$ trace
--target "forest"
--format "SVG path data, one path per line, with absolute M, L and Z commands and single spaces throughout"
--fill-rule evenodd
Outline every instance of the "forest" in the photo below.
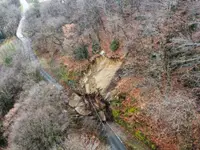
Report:
M 200 15 L 200 2 L 195 0 L 73 0 L 0 0 L 0 149 L 5 150 L 119 150 L 125 150 L 200 150 L 200 145 Z

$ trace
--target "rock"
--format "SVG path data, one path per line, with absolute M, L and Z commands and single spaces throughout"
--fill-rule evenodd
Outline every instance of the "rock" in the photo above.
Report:
M 105 51 L 101 51 L 100 54 L 100 55 L 105 56 Z
M 111 98 L 111 92 L 108 92 L 105 97 L 105 98 L 103 99 L 108 100 Z
M 83 83 L 86 84 L 88 80 L 87 76 L 86 78 L 83 79 Z
M 102 120 L 102 121 L 106 121 L 106 117 L 104 112 L 102 111 L 100 111 L 99 114 Z
M 85 107 L 85 106 L 84 102 L 82 102 L 78 103 L 79 104 L 75 107 Z
M 92 113 L 91 112 L 91 111 L 86 109 L 84 104 L 82 101 L 81 104 L 80 102 L 76 108 L 75 107 L 76 112 L 80 114 L 81 115 L 86 116 Z
M 81 101 L 81 96 L 80 98 L 77 94 L 73 93 L 71 99 L 69 101 L 69 105 L 72 107 L 77 107 L 78 105 Z
M 86 93 L 90 93 L 90 88 L 89 84 L 87 84 L 85 85 Z

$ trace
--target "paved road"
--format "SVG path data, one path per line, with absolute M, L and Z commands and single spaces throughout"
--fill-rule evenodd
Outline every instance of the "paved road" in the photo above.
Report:
M 126 149 L 123 143 L 118 136 L 117 136 L 109 125 L 108 123 L 103 124 L 105 125 L 105 134 L 107 138 L 107 141 L 111 147 L 112 150 L 126 150 Z
M 31 46 L 31 41 L 27 36 L 26 38 L 23 34 L 22 28 L 23 30 L 23 26 L 26 20 L 25 19 L 25 14 L 29 7 L 28 2 L 27 4 L 26 0 L 20 0 L 21 5 L 23 6 L 22 11 L 22 17 L 19 24 L 16 35 L 22 42 L 24 48 L 24 52 L 25 57 L 29 57 L 30 60 L 35 63 L 39 65 L 40 65 L 36 55 L 33 52 Z M 104 125 L 104 127 L 105 135 L 107 136 L 107 140 L 109 144 L 110 145 L 112 150 L 126 150 L 125 146 L 124 145 L 118 136 L 117 137 L 111 128 L 106 122 Z M 45 71 L 40 67 L 39 66 L 39 71 L 41 75 L 42 75 L 44 79 L 53 84 L 59 89 L 63 89 L 63 87 L 53 78 Z
M 37 58 L 37 57 L 32 50 L 31 45 L 31 41 L 27 36 L 26 38 L 23 34 L 22 28 L 23 30 L 23 26 L 26 20 L 25 17 L 26 12 L 29 8 L 29 4 L 25 1 L 27 0 L 20 0 L 20 2 L 22 6 L 22 17 L 19 24 L 16 35 L 17 35 L 17 36 L 22 42 L 24 49 L 24 50 L 23 54 L 33 62 L 37 65 L 39 66 L 39 71 L 43 78 L 54 85 L 55 86 L 59 89 L 63 89 L 63 87 L 59 84 L 58 84 L 56 80 L 50 76 L 47 72 L 42 69 Z

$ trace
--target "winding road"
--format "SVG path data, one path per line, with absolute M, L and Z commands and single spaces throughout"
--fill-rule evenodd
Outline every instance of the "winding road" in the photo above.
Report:
M 23 30 L 22 30 L 24 26 L 25 20 L 26 22 L 26 17 L 25 15 L 27 11 L 27 9 L 28 11 L 30 7 L 29 4 L 25 1 L 27 0 L 20 0 L 21 5 L 22 7 L 22 11 L 21 18 L 17 31 L 16 36 L 17 34 L 17 36 L 22 42 L 24 48 L 24 52 L 23 53 L 25 56 L 26 57 L 30 59 L 32 63 L 33 61 L 34 63 L 39 65 L 39 71 L 42 77 L 50 83 L 51 83 L 55 86 L 60 90 L 64 89 L 63 88 L 60 84 L 58 84 L 56 80 L 53 78 L 41 67 L 36 55 L 34 53 L 32 50 L 31 45 L 31 41 L 27 36 L 26 38 L 23 34 Z
M 22 43 L 24 48 L 23 50 L 24 50 L 23 54 L 31 60 L 31 62 L 38 64 L 40 66 L 39 69 L 40 74 L 42 75 L 44 79 L 51 83 L 55 86 L 60 90 L 61 90 L 64 88 L 41 67 L 36 55 L 34 53 L 32 50 L 31 45 L 31 40 L 23 35 L 23 30 L 24 24 L 26 20 L 26 16 L 25 15 L 27 11 L 28 11 L 30 7 L 26 0 L 20 0 L 20 1 L 22 8 L 22 14 L 21 18 L 17 31 L 16 36 L 20 39 Z M 120 139 L 112 129 L 108 123 L 103 123 L 104 130 L 106 137 L 107 135 L 107 140 L 112 150 L 126 150 L 126 149 L 123 143 Z

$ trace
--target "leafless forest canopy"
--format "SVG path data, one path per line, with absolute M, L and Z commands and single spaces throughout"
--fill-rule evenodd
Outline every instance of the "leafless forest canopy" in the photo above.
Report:
M 186 150 L 196 150 L 200 149 L 200 67 L 200 2 L 196 0 L 51 0 L 40 3 L 38 0 L 27 0 L 31 6 L 26 15 L 26 21 L 23 28 L 23 34 L 31 40 L 31 46 L 35 54 L 40 58 L 44 57 L 52 60 L 50 63 L 59 58 L 67 57 L 73 59 L 74 62 L 85 61 L 92 62 L 93 55 L 97 54 L 107 47 L 112 55 L 110 59 L 123 60 L 122 66 L 116 74 L 117 78 L 116 85 L 125 79 L 134 77 L 136 79 L 142 78 L 146 81 L 138 85 L 137 90 L 142 86 L 150 88 L 147 92 L 149 97 L 145 99 L 138 100 L 137 104 L 140 111 L 134 115 L 131 119 L 139 124 L 145 124 L 138 128 L 144 131 L 149 139 L 155 143 L 157 149 L 164 150 L 170 148 L 173 150 L 181 149 Z M 0 0 L 0 97 L 0 147 L 15 150 L 36 150 L 59 149 L 64 150 L 73 149 L 77 142 L 76 135 L 84 130 L 98 135 L 98 123 L 90 117 L 78 117 L 74 110 L 67 105 L 69 89 L 61 91 L 57 89 L 51 84 L 44 81 L 39 72 L 39 67 L 38 63 L 31 62 L 23 54 L 24 50 L 23 45 L 20 40 L 16 38 L 16 33 L 21 17 L 21 7 L 18 0 Z M 127 54 L 123 59 L 118 55 L 118 49 Z M 101 141 L 103 143 L 99 149 L 109 149 L 105 143 Z M 87 47 L 91 47 L 92 52 L 88 52 Z M 52 65 L 48 71 L 58 66 Z M 63 74 L 59 74 L 59 78 L 64 78 Z M 120 108 L 126 104 L 120 102 Z M 71 140 L 66 137 L 73 134 Z M 130 129 L 138 129 L 135 126 Z M 147 131 L 142 129 L 146 127 Z M 131 92 L 125 94 L 130 95 Z

